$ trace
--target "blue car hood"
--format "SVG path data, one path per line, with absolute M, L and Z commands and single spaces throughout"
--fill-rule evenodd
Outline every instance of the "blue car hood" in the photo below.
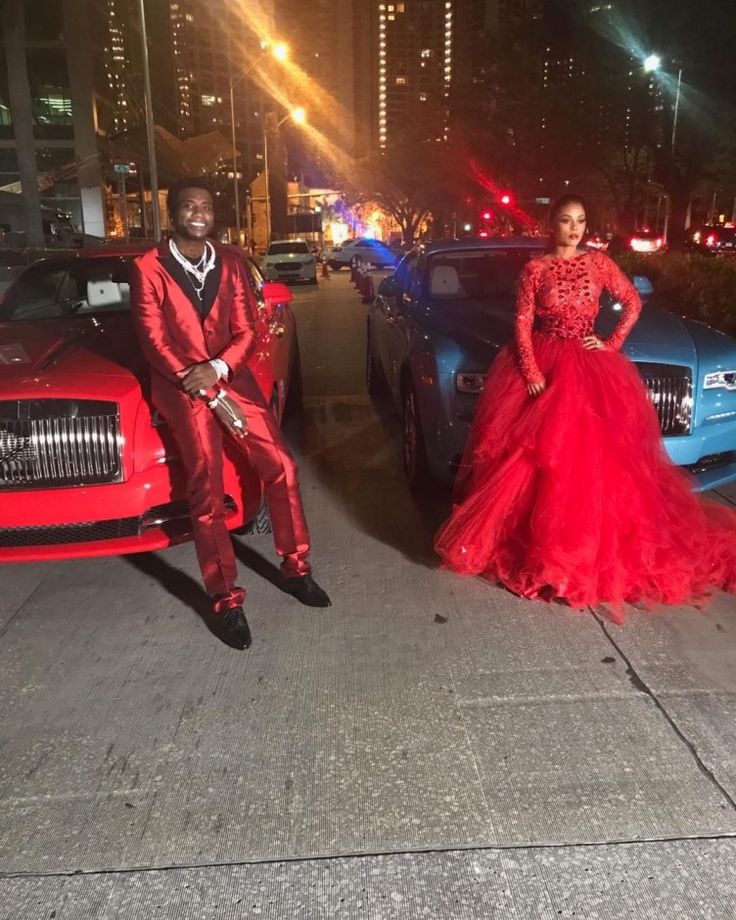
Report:
M 645 304 L 638 320 L 627 339 L 624 348 L 627 355 L 635 360 L 653 360 L 696 367 L 697 357 L 697 348 L 687 324 L 678 314 L 652 304 Z M 605 337 L 610 333 L 621 315 L 606 306 L 601 312 L 596 327 Z
M 509 341 L 513 334 L 513 305 L 493 306 L 480 301 L 466 301 L 461 304 L 454 303 L 451 309 L 431 307 L 420 322 L 426 331 L 453 340 L 461 349 L 480 360 L 491 359 L 499 347 Z M 657 361 L 695 366 L 697 359 L 696 345 L 687 322 L 674 313 L 652 304 L 646 304 L 625 345 L 625 352 L 633 359 L 641 361 Z M 622 315 L 607 305 L 602 308 L 596 324 L 597 331 L 604 337 L 609 335 Z

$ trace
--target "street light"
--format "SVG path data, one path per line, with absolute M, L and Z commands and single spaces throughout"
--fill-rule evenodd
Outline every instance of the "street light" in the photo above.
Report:
M 244 80 L 264 59 L 262 55 L 234 80 L 231 69 L 229 75 L 229 93 L 231 128 L 231 153 L 233 173 L 233 187 L 236 224 L 236 238 L 239 245 L 240 242 L 241 220 L 240 210 L 238 176 L 238 155 L 236 143 L 235 109 L 234 104 L 234 88 Z M 266 41 L 261 41 L 261 47 L 264 54 L 270 52 L 275 59 L 282 62 L 287 60 L 289 53 L 288 45 L 282 42 L 271 44 Z
M 271 232 L 270 182 L 269 176 L 268 153 L 268 132 L 265 117 L 264 119 L 264 171 L 265 193 L 266 229 L 266 245 L 270 244 Z M 296 123 L 302 125 L 306 123 L 306 110 L 302 107 L 296 107 L 289 112 L 279 121 L 274 125 L 274 131 L 278 129 L 283 123 L 290 119 Z
M 678 72 L 673 115 L 670 149 L 670 171 L 674 172 L 676 140 L 682 78 L 682 67 L 678 67 Z M 668 242 L 668 232 L 671 213 L 671 196 L 669 192 L 666 197 L 666 203 L 662 236 L 664 244 Z M 661 65 L 661 58 L 655 54 L 651 54 L 643 61 L 645 72 L 650 73 L 658 71 Z
M 139 0 L 138 8 L 142 50 L 142 66 L 144 81 L 144 101 L 147 147 L 151 193 L 151 208 L 154 238 L 157 243 L 161 237 L 161 222 L 157 162 L 155 146 L 154 115 L 153 110 L 148 52 L 148 44 L 144 0 Z M 142 189 L 142 214 L 145 227 L 145 193 Z M 143 177 L 140 182 L 143 188 Z

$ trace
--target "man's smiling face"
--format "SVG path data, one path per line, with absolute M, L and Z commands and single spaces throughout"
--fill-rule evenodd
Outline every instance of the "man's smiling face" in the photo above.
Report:
M 183 188 L 179 194 L 173 222 L 175 233 L 182 238 L 191 241 L 205 241 L 214 226 L 214 210 L 212 196 L 207 190 L 194 187 L 189 188 Z

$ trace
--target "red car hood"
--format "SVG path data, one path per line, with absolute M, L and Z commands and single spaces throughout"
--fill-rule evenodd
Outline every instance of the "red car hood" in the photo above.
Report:
M 0 381 L 6 382 L 23 377 L 89 375 L 140 379 L 144 371 L 144 361 L 127 314 L 96 319 L 0 323 Z

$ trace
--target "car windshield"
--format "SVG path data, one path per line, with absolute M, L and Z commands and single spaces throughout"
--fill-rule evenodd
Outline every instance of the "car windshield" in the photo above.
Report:
M 515 284 L 523 265 L 532 257 L 538 254 L 536 250 L 518 249 L 513 250 L 500 248 L 483 250 L 451 250 L 430 255 L 427 267 L 427 295 L 437 302 L 479 300 L 484 301 L 513 299 L 515 295 Z
M 29 267 L 7 293 L 0 305 L 0 322 L 27 321 L 98 315 L 129 310 L 130 297 L 129 274 L 130 257 L 106 257 L 68 260 L 44 260 Z
M 305 242 L 301 241 L 286 241 L 273 243 L 269 246 L 267 254 L 270 255 L 297 254 L 305 254 L 310 252 L 309 248 Z

